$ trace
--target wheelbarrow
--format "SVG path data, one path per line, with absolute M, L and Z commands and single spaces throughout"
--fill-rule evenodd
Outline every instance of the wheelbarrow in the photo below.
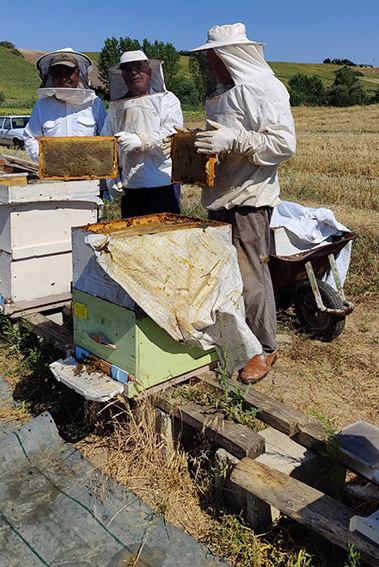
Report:
M 331 341 L 340 335 L 344 329 L 346 316 L 353 311 L 353 304 L 346 300 L 341 281 L 336 264 L 335 257 L 349 241 L 354 240 L 358 235 L 353 232 L 346 232 L 339 235 L 332 236 L 332 241 L 317 247 L 287 256 L 282 256 L 270 254 L 269 266 L 274 289 L 277 307 L 284 308 L 294 305 L 296 315 L 302 327 L 313 336 L 324 340 Z M 327 283 L 318 279 L 330 268 L 337 291 Z

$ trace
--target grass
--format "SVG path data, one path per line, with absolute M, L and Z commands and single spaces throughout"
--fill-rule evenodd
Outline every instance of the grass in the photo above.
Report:
M 22 57 L 14 55 L 4 48 L 0 46 L 0 91 L 4 92 L 6 100 L 4 104 L 0 106 L 0 111 L 5 106 L 7 102 L 12 103 L 35 99 L 37 90 L 40 82 L 38 77 L 38 73 L 34 65 L 30 64 Z M 30 111 L 34 103 L 29 104 Z

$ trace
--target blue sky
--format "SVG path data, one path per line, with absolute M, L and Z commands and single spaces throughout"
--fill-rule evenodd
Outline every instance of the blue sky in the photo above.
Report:
M 379 65 L 379 43 L 378 36 L 379 0 L 324 0 L 302 1 L 268 0 L 264 1 L 217 0 L 157 1 L 79 0 L 67 0 L 63 2 L 36 0 L 15 0 L 11 2 L 2 1 L 6 5 L 1 7 L 1 25 L 0 40 L 10 41 L 20 48 L 42 50 L 53 50 L 69 46 L 79 51 L 100 51 L 107 37 L 129 37 L 133 39 L 170 42 L 179 50 L 188 50 L 205 42 L 208 29 L 217 24 L 245 22 L 249 39 L 266 42 L 265 55 L 268 61 L 287 61 L 311 63 L 321 62 L 328 57 L 346 58 L 358 63 Z

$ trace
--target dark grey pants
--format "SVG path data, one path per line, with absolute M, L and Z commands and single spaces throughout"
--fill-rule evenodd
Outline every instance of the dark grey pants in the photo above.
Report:
M 263 351 L 267 353 L 275 352 L 277 348 L 276 337 L 276 308 L 271 277 L 268 266 L 270 242 L 270 232 L 269 226 L 272 213 L 272 207 L 235 207 L 229 210 L 209 211 L 209 219 L 230 223 L 232 227 L 232 240 L 238 254 L 238 260 L 243 282 L 243 292 L 246 314 L 246 322 L 262 345 Z

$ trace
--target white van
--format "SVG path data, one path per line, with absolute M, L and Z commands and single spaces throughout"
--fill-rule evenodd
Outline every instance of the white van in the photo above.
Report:
M 0 116 L 0 144 L 22 148 L 24 145 L 23 131 L 28 122 L 30 118 L 30 115 L 23 115 L 17 116 Z

